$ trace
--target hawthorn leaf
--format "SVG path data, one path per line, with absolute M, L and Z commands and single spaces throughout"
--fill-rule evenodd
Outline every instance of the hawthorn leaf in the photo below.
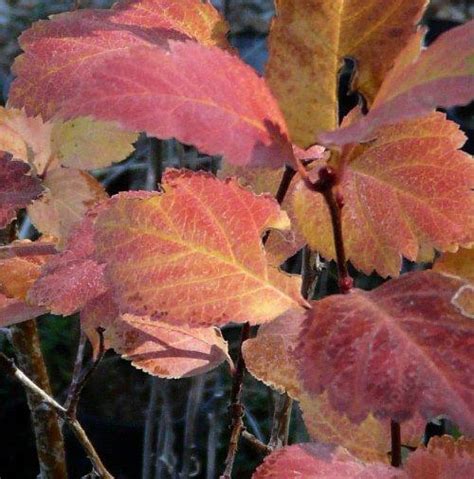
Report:
M 420 19 L 426 5 L 426 0 L 370 0 L 363 2 L 356 0 L 312 0 L 305 2 L 294 0 L 277 0 L 276 5 L 277 15 L 273 22 L 269 38 L 269 59 L 266 70 L 266 77 L 272 91 L 279 102 L 288 124 L 292 140 L 300 146 L 313 145 L 317 134 L 325 130 L 335 129 L 338 125 L 338 92 L 339 74 L 345 58 L 351 57 L 357 65 L 357 74 L 353 79 L 352 88 L 361 92 L 370 105 L 385 76 L 392 66 L 397 56 L 415 30 L 415 25 Z
M 474 241 L 474 193 L 474 162 L 470 156 L 457 150 L 465 141 L 464 135 L 456 124 L 445 119 L 444 114 L 434 113 L 426 117 L 406 121 L 380 129 L 376 140 L 368 144 L 346 149 L 339 161 L 339 173 L 341 178 L 338 190 L 346 202 L 342 212 L 342 226 L 347 257 L 355 267 L 368 274 L 375 269 L 381 276 L 398 276 L 403 256 L 415 262 L 423 250 L 425 257 L 430 250 L 455 251 L 459 245 L 468 246 Z M 292 202 L 297 226 L 311 247 L 328 259 L 335 259 L 335 254 L 330 216 L 322 196 L 309 190 L 301 181 L 295 186 Z
M 107 198 L 107 194 L 100 183 L 94 177 L 87 173 L 76 169 L 58 168 L 47 172 L 42 185 L 47 189 L 44 195 L 29 206 L 27 211 L 32 222 L 38 230 L 45 234 L 52 235 L 60 240 L 59 246 L 62 246 L 72 227 L 82 219 L 88 209 L 101 200 Z
M 474 97 L 474 19 L 463 25 L 452 29 L 439 36 L 433 44 L 420 54 L 416 61 L 411 62 L 401 61 L 397 62 L 397 69 L 392 71 L 382 86 L 369 113 L 350 125 L 334 131 L 323 133 L 318 136 L 320 143 L 328 145 L 340 145 L 362 141 L 376 137 L 376 129 L 383 125 L 396 123 L 402 120 L 425 115 L 437 107 L 445 108 L 469 103 Z M 413 59 L 413 42 L 407 45 L 408 53 L 401 52 Z
M 453 307 L 452 300 L 465 282 L 429 271 L 406 274 L 370 292 L 356 290 L 348 295 L 335 295 L 313 303 L 313 309 L 308 313 L 296 352 L 304 385 L 309 394 L 316 395 L 326 391 L 333 407 L 346 414 L 353 421 L 360 422 L 371 412 L 378 418 L 390 418 L 399 422 L 405 421 L 418 413 L 427 420 L 446 413 L 467 432 L 474 431 L 474 377 L 472 367 L 472 343 L 474 339 L 474 322 Z
M 149 47 L 138 47 L 110 52 L 96 60 L 93 69 L 79 69 L 68 76 L 68 83 L 56 84 L 48 99 L 58 117 L 67 119 L 78 116 L 90 116 L 99 120 L 116 121 L 124 129 L 135 131 L 145 131 L 150 135 L 165 139 L 173 137 L 184 143 L 195 145 L 201 152 L 213 155 L 224 155 L 227 161 L 237 165 L 268 166 L 276 168 L 293 161 L 293 154 L 287 135 L 286 125 L 277 104 L 265 83 L 252 68 L 243 63 L 238 57 L 216 47 L 206 47 L 192 41 L 184 42 L 169 42 L 169 48 Z
M 345 450 L 315 443 L 307 443 L 288 446 L 278 449 L 265 458 L 263 464 L 259 466 L 253 475 L 252 479 L 332 479 L 350 478 L 371 479 L 408 479 L 404 471 L 382 464 L 366 464 L 356 459 Z
M 40 196 L 43 190 L 40 182 L 38 178 L 28 175 L 30 168 L 28 165 L 20 161 L 13 161 L 7 154 L 0 152 L 0 229 L 6 227 L 16 216 L 18 210 L 24 208 L 36 198 Z
M 269 321 L 287 310 L 306 305 L 299 292 L 302 280 L 279 271 L 269 264 L 260 237 L 267 228 L 285 229 L 289 228 L 289 220 L 273 198 L 264 195 L 258 196 L 241 186 L 234 180 L 220 181 L 208 173 L 170 170 L 163 177 L 163 193 L 149 193 L 143 197 L 114 197 L 107 208 L 99 214 L 95 223 L 95 238 L 98 260 L 107 264 L 107 273 L 121 312 L 145 316 L 179 325 L 198 326 L 222 325 L 231 321 L 257 324 Z
M 29 164 L 37 174 L 42 175 L 47 167 L 54 161 L 54 157 L 50 143 L 52 123 L 44 123 L 41 117 L 28 117 L 23 110 L 0 107 L 0 150 L 10 153 L 14 159 L 23 161 Z
M 96 121 L 86 117 L 80 117 L 66 122 L 56 122 L 52 131 L 51 139 L 52 147 L 59 161 L 63 166 L 85 170 L 107 167 L 113 163 L 122 161 L 135 150 L 133 144 L 138 138 L 138 134 L 121 130 L 113 122 Z
M 225 163 L 223 167 L 219 172 L 218 177 L 222 178 L 237 177 L 242 184 L 249 187 L 255 194 L 268 193 L 275 197 L 278 187 L 283 176 L 285 168 L 276 169 L 266 168 L 248 168 L 235 166 Z M 292 256 L 304 246 L 304 239 L 298 231 L 293 228 L 287 231 L 271 231 L 265 244 L 265 249 L 268 255 L 270 263 L 275 266 L 279 266 L 288 258 Z M 293 189 L 297 181 L 297 177 L 295 176 L 281 205 L 282 209 L 287 212 L 290 218 L 292 217 L 290 196 Z
M 247 370 L 255 377 L 281 393 L 285 392 L 294 399 L 299 401 L 305 425 L 313 441 L 329 444 L 340 445 L 362 460 L 370 462 L 376 461 L 389 462 L 390 440 L 390 420 L 379 420 L 370 415 L 359 424 L 354 424 L 344 415 L 334 409 L 325 393 L 315 396 L 310 395 L 305 391 L 298 374 L 299 370 L 294 351 L 297 346 L 304 318 L 302 314 L 288 313 L 260 327 L 257 337 L 245 341 L 242 348 Z M 403 424 L 402 431 L 402 444 L 418 447 L 424 431 L 425 421 L 418 417 Z
M 0 326 L 3 327 L 29 320 L 46 313 L 48 309 L 38 306 L 30 306 L 24 301 L 14 298 L 10 298 L 0 292 Z
M 203 328 L 197 328 L 173 325 L 165 322 L 152 320 L 148 318 L 125 314 L 112 323 L 106 332 L 106 336 L 111 345 L 122 357 L 131 361 L 134 366 L 150 374 L 164 378 L 177 378 L 188 377 L 206 373 L 225 361 L 232 365 L 228 350 L 227 343 L 223 338 L 219 329 L 213 327 Z
M 461 249 L 455 253 L 444 253 L 439 260 L 437 260 L 433 267 L 434 270 L 444 274 L 462 279 L 468 282 L 453 299 L 453 304 L 460 309 L 462 313 L 469 316 L 474 319 L 474 249 Z
M 471 477 L 474 469 L 474 440 L 462 437 L 456 440 L 448 435 L 438 437 L 432 437 L 429 442 L 427 448 L 418 448 L 414 453 L 410 454 L 406 464 L 405 469 L 410 479 L 432 479 L 465 478 Z
M 39 255 L 31 254 L 29 255 L 15 256 L 0 259 L 0 292 L 10 298 L 25 300 L 28 290 L 40 274 L 41 267 L 51 258 L 51 255 Z M 19 247 L 23 242 L 18 241 L 11 244 L 12 247 Z
M 102 62 L 105 57 L 136 47 L 159 46 L 165 48 L 169 39 L 193 39 L 207 46 L 216 45 L 226 48 L 228 44 L 226 39 L 227 25 L 212 6 L 199 0 L 186 0 L 178 2 L 170 0 L 140 0 L 119 2 L 114 8 L 107 10 L 80 10 L 53 16 L 50 20 L 37 22 L 20 36 L 20 45 L 25 53 L 16 59 L 13 69 L 16 76 L 9 93 L 9 102 L 11 106 L 24 107 L 29 115 L 42 114 L 43 118 L 49 119 L 58 111 L 58 103 L 67 98 L 78 85 L 81 78 L 86 79 Z M 93 95 L 100 95 L 99 91 Z
M 91 301 L 107 292 L 109 288 L 104 273 L 104 266 L 96 262 L 94 258 L 95 251 L 93 222 L 103 205 L 101 204 L 89 211 L 83 220 L 72 228 L 63 251 L 51 259 L 42 269 L 40 276 L 30 289 L 27 298 L 30 303 L 45 306 L 54 314 L 69 315 L 79 311 L 89 305 Z

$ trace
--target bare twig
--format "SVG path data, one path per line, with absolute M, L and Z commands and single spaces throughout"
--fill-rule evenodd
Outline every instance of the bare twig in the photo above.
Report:
M 225 465 L 224 473 L 219 477 L 222 479 L 231 479 L 232 471 L 238 446 L 239 439 L 244 426 L 242 418 L 244 412 L 244 408 L 241 402 L 242 385 L 245 372 L 245 364 L 242 352 L 242 344 L 249 338 L 250 332 L 250 325 L 248 322 L 243 324 L 242 329 L 238 355 L 235 370 L 233 376 L 233 381 L 231 395 L 231 403 L 230 407 L 232 420 L 231 425 L 231 433 Z
M 67 477 L 64 442 L 57 412 L 43 407 L 42 401 L 30 389 L 26 389 L 27 400 L 31 415 L 41 476 L 50 479 L 63 479 Z M 41 350 L 39 337 L 35 319 L 11 326 L 11 341 L 14 347 L 18 364 L 48 395 L 52 394 L 46 367 Z
M 0 368 L 6 373 L 17 379 L 24 387 L 42 403 L 46 404 L 50 409 L 55 411 L 70 427 L 83 448 L 86 452 L 96 472 L 102 479 L 113 479 L 113 476 L 108 472 L 80 424 L 76 419 L 69 416 L 67 410 L 56 401 L 46 392 L 36 384 L 17 367 L 14 362 L 2 353 L 0 353 Z M 48 478 L 53 476 L 43 476 Z
M 262 453 L 262 454 L 267 455 L 271 453 L 273 449 L 272 448 L 261 441 L 256 437 L 252 434 L 246 430 L 242 430 L 242 438 L 246 440 L 250 444 L 257 450 Z
M 288 444 L 289 427 L 291 416 L 293 401 L 287 394 L 280 394 L 276 393 L 277 396 L 275 402 L 275 406 L 270 439 L 268 445 L 271 450 L 283 447 Z
M 391 420 L 391 465 L 395 467 L 401 467 L 401 429 L 399 423 Z
M 77 395 L 77 391 L 81 377 L 85 352 L 87 341 L 87 337 L 81 328 L 79 342 L 74 365 L 72 377 L 67 396 L 66 400 L 64 404 L 65 409 L 69 410 L 71 409 L 71 405 L 74 401 L 74 397 Z
M 69 417 L 76 418 L 77 406 L 80 399 L 80 395 L 85 385 L 103 358 L 105 353 L 105 348 L 103 332 L 102 328 L 98 328 L 97 331 L 99 335 L 99 351 L 96 359 L 92 359 L 90 364 L 85 368 L 79 371 L 77 378 L 73 378 L 66 403 L 65 408 L 68 412 Z M 81 343 L 82 341 L 82 334 L 81 332 Z

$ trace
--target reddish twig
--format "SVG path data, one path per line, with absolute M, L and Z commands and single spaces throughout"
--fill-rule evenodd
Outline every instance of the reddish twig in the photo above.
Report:
M 398 422 L 391 420 L 391 465 L 395 467 L 400 467 L 402 462 L 401 457 L 401 430 L 400 425 Z
M 334 189 L 338 182 L 338 177 L 336 172 L 330 167 L 326 166 L 319 170 L 319 177 L 317 181 L 313 182 L 307 173 L 303 176 L 306 186 L 311 190 L 322 194 L 328 207 L 332 224 L 334 241 L 336 253 L 340 291 L 344 294 L 349 293 L 353 285 L 353 281 L 348 272 L 344 244 L 342 229 L 342 217 L 341 212 L 344 205 L 342 196 L 335 194 Z
M 74 419 L 76 416 L 78 403 L 80 399 L 80 395 L 85 385 L 98 366 L 105 353 L 105 346 L 104 342 L 103 329 L 98 328 L 99 340 L 99 350 L 96 360 L 93 359 L 89 365 L 85 368 L 82 367 L 85 349 L 86 339 L 85 333 L 81 330 L 81 335 L 72 379 L 67 398 L 64 406 L 68 413 L 69 417 Z
M 239 439 L 244 426 L 243 419 L 244 407 L 241 402 L 241 396 L 243 380 L 245 372 L 245 364 L 242 352 L 242 344 L 249 338 L 250 332 L 250 325 L 247 321 L 242 327 L 238 356 L 233 376 L 230 410 L 232 419 L 231 422 L 231 432 L 226 460 L 224 473 L 220 477 L 220 479 L 231 479 L 232 471 L 238 446 Z

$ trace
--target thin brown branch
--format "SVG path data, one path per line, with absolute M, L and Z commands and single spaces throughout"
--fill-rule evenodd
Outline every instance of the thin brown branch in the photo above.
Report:
M 67 410 L 56 401 L 45 391 L 34 382 L 17 367 L 14 362 L 2 353 L 0 353 L 0 369 L 20 382 L 25 388 L 29 392 L 36 397 L 38 402 L 42 404 L 44 409 L 44 404 L 49 405 L 49 409 L 54 411 L 67 423 L 86 452 L 93 466 L 96 473 L 103 479 L 113 479 L 113 476 L 108 472 L 80 424 L 76 419 L 69 416 Z M 43 476 L 48 478 L 54 476 Z
M 79 345 L 74 368 L 73 377 L 66 402 L 64 406 L 68 413 L 69 417 L 74 419 L 76 416 L 78 403 L 80 399 L 81 392 L 91 376 L 98 366 L 102 359 L 105 353 L 105 348 L 103 332 L 102 328 L 98 328 L 99 340 L 99 351 L 97 357 L 91 360 L 91 363 L 86 368 L 82 368 L 86 338 L 85 334 L 81 331 L 80 343 Z
M 244 429 L 242 432 L 242 438 L 246 440 L 251 446 L 259 452 L 265 455 L 267 455 L 271 453 L 272 452 L 272 448 L 259 440 L 259 439 L 249 432 L 248 431 Z
M 395 467 L 400 467 L 402 462 L 401 457 L 401 429 L 399 423 L 391 420 L 391 465 Z
M 238 355 L 235 369 L 233 375 L 233 381 L 231 393 L 231 402 L 230 406 L 231 416 L 231 432 L 226 460 L 224 473 L 220 477 L 220 479 L 231 479 L 232 471 L 241 433 L 244 428 L 243 418 L 244 408 L 241 402 L 242 385 L 245 372 L 245 364 L 242 352 L 242 345 L 250 337 L 250 325 L 248 322 L 243 324 L 242 329 Z
M 293 400 L 286 394 L 277 394 L 275 402 L 274 417 L 273 415 L 272 428 L 270 438 L 268 445 L 271 450 L 274 450 L 282 447 L 288 444 L 289 429 L 290 423 Z
M 280 205 L 282 204 L 287 193 L 292 180 L 296 173 L 294 169 L 288 166 L 286 166 L 285 170 L 281 179 L 279 187 L 275 196 L 275 198 Z M 262 239 L 264 246 L 268 240 L 271 231 L 267 231 Z
M 50 479 L 63 479 L 67 477 L 64 441 L 58 415 L 55 410 L 44 408 L 42 402 L 37 395 L 26 389 L 27 400 L 33 427 L 41 476 Z M 31 320 L 10 327 L 11 334 L 10 338 L 15 350 L 15 355 L 19 365 L 47 394 L 52 395 L 48 374 L 41 350 L 36 321 Z

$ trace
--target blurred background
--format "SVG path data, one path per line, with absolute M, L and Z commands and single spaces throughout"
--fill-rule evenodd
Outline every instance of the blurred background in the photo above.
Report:
M 84 390 L 80 401 L 78 416 L 104 462 L 117 479 L 152 479 L 217 478 L 222 471 L 228 443 L 229 429 L 228 401 L 231 382 L 228 369 L 224 366 L 200 377 L 177 380 L 162 380 L 143 373 L 112 352 L 108 352 Z M 160 152 L 164 167 L 171 166 L 218 171 L 219 158 L 201 155 L 194 149 L 171 140 L 159 141 L 142 136 L 137 143 L 135 153 L 122 163 L 93 172 L 111 194 L 130 189 L 150 189 L 154 187 L 154 176 L 150 174 L 150 159 Z M 38 470 L 33 435 L 25 396 L 21 385 L 0 376 L 0 479 L 35 479 Z M 0 0 L 0 104 L 5 105 L 11 80 L 11 64 L 20 51 L 17 42 L 18 36 L 35 21 L 74 8 L 108 8 L 113 2 L 109 0 Z M 231 43 L 240 51 L 242 59 L 262 73 L 267 59 L 266 39 L 270 22 L 274 13 L 272 0 L 214 0 L 215 6 L 221 10 L 231 25 Z M 65 399 L 72 373 L 79 335 L 78 317 L 74 316 L 66 318 L 48 315 L 38 319 L 42 344 L 56 398 L 61 402 Z M 275 393 L 246 374 L 244 385 L 245 422 L 249 431 L 265 443 L 269 438 Z M 474 4 L 468 0 L 433 0 L 423 22 L 429 26 L 428 43 L 444 31 L 474 17 Z M 90 472 L 90 463 L 66 427 L 67 458 L 71 479 L 79 478 Z M 234 470 L 235 478 L 248 478 L 263 457 L 242 442 Z M 469 139 L 464 149 L 472 154 L 474 149 L 474 109 L 472 105 L 448 111 L 451 118 L 461 124 Z M 336 291 L 334 264 L 325 264 L 315 293 L 316 297 Z M 294 405 L 289 442 L 301 442 L 309 440 L 297 406 Z M 229 327 L 223 330 L 234 358 L 239 336 L 239 328 Z M 382 282 L 381 277 L 357 275 L 356 280 L 359 287 L 371 289 Z M 341 88 L 342 111 L 347 112 L 356 103 L 356 99 Z M 289 271 L 298 272 L 300 261 L 298 254 L 284 265 Z M 23 237 L 34 237 L 35 230 L 26 221 L 21 228 Z M 9 343 L 0 334 L 0 350 L 12 354 Z M 439 432 L 435 425 L 430 425 L 430 434 Z M 406 269 L 417 267 L 406 263 Z

